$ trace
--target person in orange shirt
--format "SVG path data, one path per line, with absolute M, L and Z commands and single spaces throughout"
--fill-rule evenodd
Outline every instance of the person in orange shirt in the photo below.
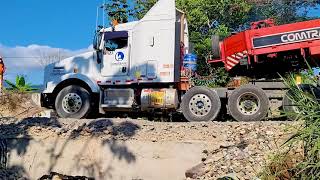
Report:
M 3 76 L 5 71 L 5 67 L 2 57 L 0 57 L 0 94 L 1 96 L 3 85 Z

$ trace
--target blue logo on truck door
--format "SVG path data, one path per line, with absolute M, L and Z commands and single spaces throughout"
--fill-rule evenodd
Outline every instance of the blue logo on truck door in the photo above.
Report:
M 118 61 L 123 61 L 124 60 L 124 56 L 125 56 L 123 52 L 117 52 L 115 55 L 115 60 Z

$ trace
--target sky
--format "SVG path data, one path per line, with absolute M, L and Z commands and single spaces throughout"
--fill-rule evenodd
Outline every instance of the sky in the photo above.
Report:
M 65 56 L 70 56 L 92 50 L 92 42 L 96 24 L 97 7 L 102 6 L 103 0 L 1 0 L 0 5 L 0 56 L 5 57 L 5 62 L 7 67 L 7 71 L 5 75 L 5 79 L 13 80 L 16 75 L 26 75 L 28 81 L 34 84 L 42 84 L 43 80 L 43 66 L 39 57 L 46 55 L 53 56 L 59 54 Z M 310 11 L 309 15 L 320 15 L 320 9 Z M 17 57 L 25 57 L 23 58 L 15 58 Z M 100 15 L 100 21 L 102 16 Z
M 91 46 L 96 24 L 97 7 L 101 6 L 103 0 L 1 0 L 0 5 L 0 56 L 7 57 L 5 61 L 7 68 L 7 72 L 4 77 L 8 79 L 13 79 L 17 74 L 26 75 L 28 80 L 34 84 L 41 84 L 43 80 L 43 69 L 39 59 L 35 58 L 11 58 L 14 57 L 38 57 L 44 54 L 57 54 L 60 50 L 65 56 L 69 56 L 88 51 L 93 47 Z

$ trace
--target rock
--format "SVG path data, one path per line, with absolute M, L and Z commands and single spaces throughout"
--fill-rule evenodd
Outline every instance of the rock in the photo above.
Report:
M 225 142 L 221 144 L 220 147 L 222 149 L 227 149 L 233 147 L 235 144 L 231 142 Z
M 150 131 L 154 131 L 156 129 L 153 127 L 148 130 Z
M 230 174 L 223 176 L 219 178 L 216 179 L 218 180 L 239 180 L 239 179 L 236 174 Z
M 87 133 L 91 133 L 95 130 L 94 129 L 93 127 L 90 128 L 86 127 L 82 130 Z
M 266 131 L 266 134 L 270 136 L 274 134 L 272 131 Z
M 213 138 L 217 138 L 216 135 L 212 135 Z
M 240 132 L 241 135 L 245 135 L 247 133 L 245 129 L 242 129 Z
M 220 166 L 222 167 L 220 168 L 225 170 L 229 168 L 226 166 Z
M 205 156 L 201 158 L 202 163 L 203 162 L 206 161 L 207 157 Z
M 193 179 L 197 177 L 202 176 L 205 174 L 206 174 L 207 169 L 206 168 L 206 167 L 204 163 L 200 163 L 202 164 L 199 164 L 196 166 L 186 171 L 185 174 L 186 178 L 193 178 Z
M 203 124 L 202 127 L 206 127 L 207 129 L 208 125 L 207 124 Z
M 222 151 L 221 151 L 219 152 L 218 152 L 214 154 L 210 157 L 211 158 L 207 160 L 213 162 L 221 161 L 219 160 L 223 159 L 224 155 Z

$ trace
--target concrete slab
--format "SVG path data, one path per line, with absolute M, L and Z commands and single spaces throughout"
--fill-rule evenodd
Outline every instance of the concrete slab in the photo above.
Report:
M 201 159 L 201 152 L 206 148 L 207 144 L 203 142 L 168 142 L 136 141 L 132 140 L 128 141 L 121 141 L 113 139 L 104 139 L 100 137 L 91 137 L 75 139 L 65 139 L 57 136 L 44 139 L 32 139 L 22 138 L 8 139 L 8 146 L 9 154 L 7 166 L 21 166 L 26 172 L 27 176 L 31 179 L 37 179 L 46 174 L 53 172 L 57 172 L 63 174 L 75 176 L 82 176 L 93 177 L 98 180 L 101 179 L 127 179 L 162 180 L 166 179 L 175 180 L 185 179 L 185 171 L 196 164 L 200 163 Z M 17 144 L 25 147 L 24 152 L 19 151 Z M 9 147 L 14 144 L 14 148 Z

